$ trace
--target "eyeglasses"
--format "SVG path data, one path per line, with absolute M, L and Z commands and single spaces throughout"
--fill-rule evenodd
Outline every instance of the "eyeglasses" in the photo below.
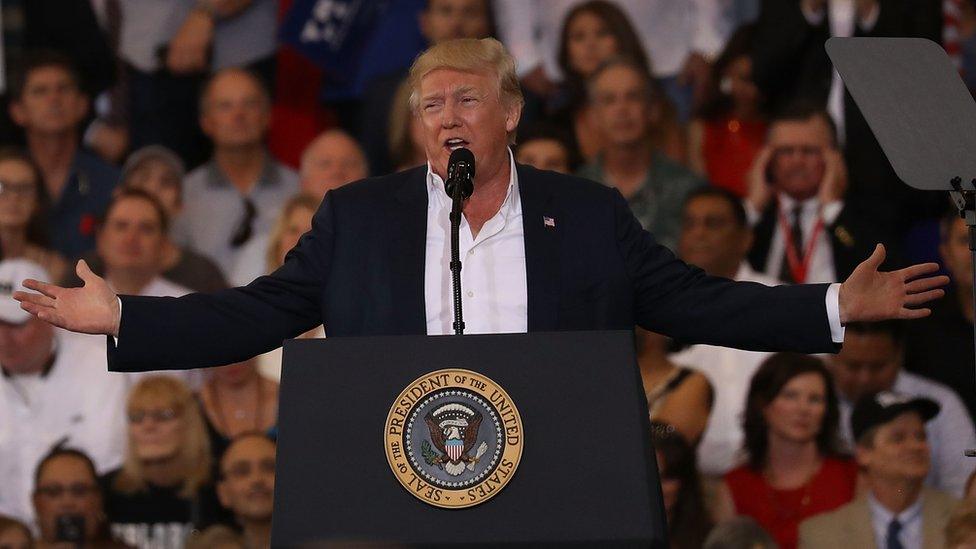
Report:
M 178 412 L 174 409 L 170 408 L 163 408 L 165 409 L 147 410 L 133 410 L 128 413 L 128 421 L 131 423 L 138 424 L 143 422 L 147 417 L 152 419 L 158 423 L 166 422 L 174 419 L 178 416 Z
M 231 246 L 235 248 L 239 247 L 245 243 L 251 238 L 253 230 L 252 224 L 256 215 L 256 207 L 249 197 L 243 197 L 243 203 L 245 212 L 240 224 L 233 234 L 231 241 Z
M 67 493 L 76 498 L 83 498 L 97 491 L 97 486 L 90 483 L 84 483 L 78 482 L 70 485 L 56 484 L 49 484 L 36 487 L 36 493 L 52 499 L 59 498 Z
M 25 198 L 30 198 L 35 196 L 35 190 L 34 185 L 27 183 L 17 183 L 9 181 L 0 181 L 0 196 L 7 196 Z
M 228 466 L 223 472 L 224 476 L 228 478 L 240 479 L 251 475 L 254 468 L 255 463 L 247 461 L 237 461 Z M 258 471 L 274 475 L 275 471 L 275 460 L 272 458 L 263 459 L 256 463 Z

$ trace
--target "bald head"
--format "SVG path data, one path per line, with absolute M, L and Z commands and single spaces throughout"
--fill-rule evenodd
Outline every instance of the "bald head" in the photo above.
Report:
M 329 130 L 320 135 L 307 146 L 301 158 L 301 184 L 302 192 L 321 200 L 327 191 L 366 177 L 368 173 L 365 155 L 357 141 L 341 130 Z

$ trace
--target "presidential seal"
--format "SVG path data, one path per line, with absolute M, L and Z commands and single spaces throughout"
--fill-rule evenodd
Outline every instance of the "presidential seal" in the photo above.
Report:
M 393 473 L 407 491 L 427 504 L 447 508 L 463 508 L 480 504 L 497 494 L 512 478 L 521 457 L 523 438 L 522 422 L 518 411 L 508 394 L 492 380 L 479 373 L 462 369 L 444 369 L 429 373 L 413 381 L 395 400 L 387 417 L 384 441 L 386 454 Z

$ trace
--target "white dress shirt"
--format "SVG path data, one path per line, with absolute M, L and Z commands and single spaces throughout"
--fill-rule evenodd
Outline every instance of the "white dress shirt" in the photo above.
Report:
M 932 463 L 925 483 L 930 487 L 941 490 L 957 497 L 962 497 L 968 476 L 973 472 L 972 458 L 966 457 L 964 451 L 976 447 L 976 431 L 966 408 L 956 393 L 948 387 L 910 372 L 902 371 L 898 374 L 892 389 L 899 393 L 924 397 L 936 401 L 941 407 L 939 414 L 925 424 Z M 843 441 L 852 449 L 853 445 L 850 422 L 853 404 L 839 393 L 840 434 Z
M 36 464 L 57 442 L 63 442 L 69 447 L 82 450 L 92 458 L 100 475 L 119 466 L 124 455 L 125 433 L 124 405 L 128 387 L 124 375 L 107 372 L 104 337 L 73 334 L 59 329 L 55 331 L 56 350 L 55 359 L 46 375 L 0 375 L 0 514 L 12 516 L 29 524 L 33 523 L 34 515 L 31 497 L 34 488 L 33 477 Z
M 514 159 L 510 151 L 510 176 L 507 193 L 498 212 L 484 224 L 477 236 L 473 237 L 466 218 L 462 216 L 459 234 L 460 257 L 463 265 L 461 272 L 462 308 L 466 333 L 527 333 L 527 287 L 525 249 L 520 195 Z M 427 335 L 453 334 L 453 291 L 450 268 L 450 226 L 449 215 L 452 204 L 444 189 L 443 180 L 428 167 L 427 180 L 428 204 L 425 270 L 425 298 Z
M 896 515 L 877 501 L 869 490 L 867 499 L 872 519 L 872 525 L 877 549 L 888 549 L 887 536 L 890 523 L 896 516 L 902 527 L 897 537 L 903 549 L 923 549 L 923 540 L 922 525 L 923 519 L 922 512 L 923 494 L 908 508 Z
M 801 256 L 807 251 L 809 241 L 819 218 L 823 223 L 822 228 L 817 235 L 817 239 L 809 265 L 805 283 L 829 283 L 838 282 L 829 230 L 843 208 L 843 202 L 835 201 L 821 207 L 819 199 L 815 197 L 801 203 L 801 218 L 800 223 L 804 239 L 802 249 L 798 250 Z M 775 225 L 764 271 L 768 276 L 779 277 L 786 248 L 786 240 L 778 218 Z M 792 226 L 793 208 L 798 202 L 781 192 L 777 197 L 781 211 L 785 217 L 788 225 Z M 753 220 L 758 221 L 758 216 L 749 215 Z

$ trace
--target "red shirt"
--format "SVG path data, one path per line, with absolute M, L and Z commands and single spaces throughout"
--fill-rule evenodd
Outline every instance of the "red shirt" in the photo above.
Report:
M 764 121 L 742 121 L 729 117 L 722 117 L 716 120 L 704 122 L 702 150 L 707 176 L 714 185 L 725 188 L 741 197 L 745 196 L 747 189 L 747 175 L 754 159 L 763 146 L 767 127 Z
M 747 466 L 741 466 L 725 474 L 724 481 L 729 489 L 738 514 L 752 517 L 775 539 L 782 549 L 795 549 L 798 542 L 798 524 L 808 517 L 840 507 L 853 499 L 858 471 L 856 463 L 852 460 L 827 457 L 816 474 L 804 485 L 796 489 L 780 490 L 771 488 L 762 473 Z

